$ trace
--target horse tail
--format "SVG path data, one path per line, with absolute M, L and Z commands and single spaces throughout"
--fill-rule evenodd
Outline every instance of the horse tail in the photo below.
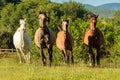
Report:
M 59 31 L 63 31 L 62 30 L 58 25 L 57 28 Z

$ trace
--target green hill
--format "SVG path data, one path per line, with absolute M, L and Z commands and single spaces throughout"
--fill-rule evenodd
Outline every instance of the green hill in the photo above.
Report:
M 94 13 L 100 14 L 102 18 L 103 16 L 105 18 L 112 17 L 115 11 L 119 9 L 119 5 L 120 5 L 119 3 L 107 3 L 109 4 L 105 4 L 98 6 L 94 6 L 87 4 L 85 4 L 85 7 L 90 11 Z

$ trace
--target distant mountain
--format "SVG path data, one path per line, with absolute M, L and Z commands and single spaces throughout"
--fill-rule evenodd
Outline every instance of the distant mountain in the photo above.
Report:
M 103 8 L 112 10 L 116 10 L 120 9 L 120 3 L 107 3 L 109 4 L 104 4 L 96 7 L 100 8 Z
M 94 6 L 89 4 L 85 4 L 83 5 L 87 8 L 97 8 Z
M 98 6 L 94 6 L 87 4 L 85 4 L 85 8 L 86 8 L 90 11 L 94 13 L 100 14 L 101 16 L 107 18 L 108 17 L 112 17 L 113 16 L 115 11 L 120 9 L 120 3 L 107 3 L 109 4 L 105 4 Z
M 116 10 L 120 9 L 120 3 L 106 3 L 108 4 L 104 4 L 99 6 L 94 6 L 87 4 L 85 4 L 85 7 L 88 8 L 99 8 L 112 10 Z

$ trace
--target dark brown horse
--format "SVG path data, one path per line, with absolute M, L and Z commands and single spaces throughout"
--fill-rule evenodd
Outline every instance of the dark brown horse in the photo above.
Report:
M 90 66 L 93 66 L 94 68 L 95 64 L 95 59 L 97 62 L 98 67 L 100 64 L 100 55 L 101 57 L 100 47 L 104 42 L 104 38 L 102 33 L 96 26 L 98 15 L 92 14 L 93 15 L 88 15 L 89 20 L 90 24 L 90 27 L 86 30 L 84 38 L 84 42 L 89 48 L 89 54 L 90 52 L 89 58 L 90 62 Z M 95 58 L 95 54 L 93 52 L 92 48 L 95 48 L 97 51 L 96 60 Z
M 73 37 L 71 35 L 68 31 L 68 27 L 69 21 L 67 20 L 62 20 L 62 29 L 58 32 L 56 42 L 57 47 L 61 50 L 62 53 L 66 63 L 69 63 L 69 57 L 71 60 L 72 65 L 74 63 L 73 58 L 73 53 L 72 53 L 74 41 L 73 42 Z M 59 29 L 60 29 L 60 28 L 59 27 Z
M 44 54 L 43 49 L 46 48 L 48 49 L 49 57 L 50 65 L 51 67 L 52 59 L 52 54 L 53 50 L 52 49 L 53 45 L 55 42 L 56 38 L 54 33 L 50 28 L 46 26 L 46 22 L 49 21 L 47 16 L 46 13 L 47 12 L 40 12 L 39 15 L 39 20 L 40 26 L 36 31 L 34 39 L 35 43 L 39 48 L 40 50 L 40 54 L 42 57 L 43 66 L 44 65 L 46 65 L 46 58 Z

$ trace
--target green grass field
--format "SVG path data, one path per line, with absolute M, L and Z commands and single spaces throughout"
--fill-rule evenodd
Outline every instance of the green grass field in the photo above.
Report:
M 118 68 L 91 68 L 84 65 L 78 64 L 68 66 L 68 65 L 53 66 L 51 67 L 47 66 L 45 67 L 41 66 L 41 63 L 39 62 L 33 62 L 32 64 L 28 64 L 24 63 L 20 64 L 19 63 L 18 57 L 9 57 L 7 58 L 0 58 L 0 80 L 120 80 L 120 69 Z

